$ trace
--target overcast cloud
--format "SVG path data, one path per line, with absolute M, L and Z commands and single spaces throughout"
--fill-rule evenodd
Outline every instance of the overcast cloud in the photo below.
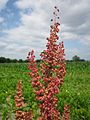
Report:
M 26 59 L 27 55 L 30 50 L 34 49 L 35 51 L 36 58 L 39 58 L 39 55 L 42 50 L 45 49 L 46 39 L 49 36 L 50 20 L 52 18 L 52 14 L 54 6 L 57 6 L 60 10 L 60 19 L 61 23 L 59 37 L 60 35 L 60 39 L 59 42 L 64 40 L 65 47 L 66 59 L 71 59 L 74 55 L 78 55 L 79 57 L 83 59 L 90 60 L 90 0 L 47 0 L 49 1 L 43 0 L 0 0 L 0 56 L 9 57 L 11 58 Z

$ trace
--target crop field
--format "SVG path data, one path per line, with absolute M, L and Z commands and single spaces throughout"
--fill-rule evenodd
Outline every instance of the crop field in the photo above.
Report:
M 70 120 L 90 120 L 90 62 L 68 62 L 66 65 L 67 73 L 64 80 L 64 83 L 60 89 L 60 93 L 57 95 L 59 100 L 58 104 L 58 108 L 62 114 L 63 110 L 64 104 L 67 103 L 70 105 Z M 5 64 L 0 64 L 0 114 L 2 114 L 2 120 L 6 120 L 6 117 L 10 119 L 10 120 L 14 120 L 15 114 L 14 116 L 15 110 L 14 97 L 16 93 L 16 85 L 18 81 L 18 80 L 22 80 L 23 86 L 23 92 L 24 100 L 26 104 L 26 107 L 22 109 L 27 111 L 31 109 L 32 109 L 35 114 L 35 118 L 34 119 L 38 116 L 37 103 L 39 103 L 35 100 L 35 96 L 33 92 L 33 89 L 30 83 L 30 78 L 28 75 L 29 70 L 28 72 L 27 64 L 25 63 L 7 63 L 9 64 L 3 63 Z

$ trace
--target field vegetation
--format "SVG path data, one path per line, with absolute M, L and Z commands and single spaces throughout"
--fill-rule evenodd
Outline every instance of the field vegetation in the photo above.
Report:
M 60 94 L 58 94 L 58 98 L 59 100 L 58 104 L 58 108 L 62 114 L 63 112 L 63 108 L 65 103 L 68 103 L 70 106 L 70 120 L 90 120 L 90 62 L 68 62 L 67 61 L 66 66 L 67 73 L 65 77 L 63 86 L 60 89 Z M 18 80 L 22 80 L 23 86 L 23 94 L 25 103 L 27 104 L 25 108 L 22 109 L 27 111 L 31 109 L 32 109 L 35 114 L 35 118 L 36 117 L 38 116 L 37 101 L 35 100 L 35 96 L 33 92 L 33 89 L 30 83 L 30 78 L 28 75 L 29 70 L 27 68 L 27 63 L 1 63 L 0 66 L 0 112 L 4 118 L 1 119 L 6 120 L 6 117 L 11 119 L 13 120 L 15 116 L 14 114 L 15 112 L 15 108 L 14 97 L 16 93 L 16 85 L 18 81 Z M 39 66 L 39 61 L 38 63 L 38 68 Z

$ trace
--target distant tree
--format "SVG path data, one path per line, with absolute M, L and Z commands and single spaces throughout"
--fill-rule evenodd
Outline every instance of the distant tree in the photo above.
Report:
M 15 63 L 20 62 L 18 63 L 27 62 L 29 60 L 25 60 L 19 59 L 20 60 L 7 58 L 3 57 L 0 57 L 0 63 Z
M 17 59 L 13 59 L 12 62 L 15 63 L 19 61 Z
M 12 60 L 10 58 L 6 58 L 6 63 L 11 63 Z
M 27 59 L 23 61 L 27 63 L 29 61 Z
M 82 62 L 86 60 L 84 59 L 80 59 L 81 62 L 82 60 Z
M 74 60 L 66 60 L 66 62 L 72 62 Z
M 72 57 L 72 60 L 75 61 L 80 61 L 80 57 L 76 55 Z
M 6 58 L 4 57 L 0 57 L 0 63 L 5 63 L 6 62 Z
M 24 61 L 21 59 L 20 58 L 18 62 L 21 63 Z

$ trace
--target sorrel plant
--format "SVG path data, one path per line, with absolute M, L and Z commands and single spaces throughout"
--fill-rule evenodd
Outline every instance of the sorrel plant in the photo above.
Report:
M 51 18 L 52 24 L 50 27 L 50 37 L 47 38 L 47 46 L 46 44 L 47 49 L 45 50 L 40 54 L 42 63 L 41 62 L 40 68 L 40 73 L 39 71 L 37 67 L 36 61 L 35 60 L 34 51 L 29 52 L 28 56 L 28 60 L 29 62 L 28 67 L 30 71 L 30 73 L 29 74 L 32 80 L 31 81 L 32 87 L 33 85 L 35 96 L 36 94 L 36 98 L 39 102 L 40 114 L 40 119 L 45 120 L 61 120 L 60 116 L 60 112 L 57 109 L 58 98 L 55 96 L 60 92 L 59 89 L 60 87 L 64 81 L 64 77 L 66 72 L 65 64 L 65 60 L 64 55 L 65 57 L 64 51 L 64 47 L 63 42 L 57 44 L 57 39 L 58 41 L 59 37 L 57 34 L 59 32 L 59 28 L 60 24 L 58 21 L 59 21 L 58 12 L 59 14 L 59 10 L 55 5 L 55 11 L 53 13 L 54 17 L 52 20 Z M 65 104 L 64 111 L 62 119 L 65 120 L 69 120 L 69 117 L 68 106 L 66 105 Z M 40 74 L 41 71 L 42 74 Z
M 24 100 L 22 89 L 22 83 L 20 80 L 17 85 L 17 92 L 15 98 L 14 96 L 15 101 L 15 105 L 17 109 L 16 111 L 16 115 L 14 116 L 16 116 L 16 120 L 32 120 L 32 111 L 27 112 L 26 110 L 26 112 L 21 110 L 25 105 Z
M 47 49 L 43 51 L 40 55 L 41 57 L 41 61 L 40 68 L 38 69 L 36 61 L 35 60 L 34 51 L 33 49 L 30 53 L 29 51 L 28 58 L 27 56 L 29 62 L 28 65 L 28 69 L 30 70 L 29 74 L 31 78 L 31 82 L 33 89 L 34 87 L 34 91 L 36 98 L 36 99 L 38 102 L 38 106 L 40 110 L 40 113 L 38 118 L 36 119 L 39 120 L 69 120 L 69 106 L 67 105 L 64 106 L 64 111 L 62 115 L 62 118 L 60 112 L 57 108 L 58 103 L 58 99 L 56 96 L 60 91 L 60 86 L 63 84 L 65 75 L 66 73 L 65 60 L 64 47 L 63 42 L 57 44 L 57 39 L 58 41 L 59 37 L 57 34 L 59 31 L 59 26 L 60 26 L 58 14 L 59 13 L 59 9 L 55 6 L 55 10 L 53 13 L 54 16 L 52 20 L 51 18 L 52 24 L 50 27 L 50 35 L 47 39 L 48 42 L 47 43 L 46 47 Z M 17 96 L 15 96 L 15 99 L 16 107 L 23 107 L 24 104 L 22 96 L 21 83 L 20 81 L 17 86 Z M 23 113 L 22 111 L 17 110 L 16 113 L 16 118 L 19 120 L 23 119 L 28 120 L 32 120 L 32 114 Z M 29 115 L 27 114 L 31 115 L 28 117 L 30 117 L 29 119 L 25 118 Z M 20 116 L 21 113 L 21 118 Z M 22 116 L 25 115 L 24 117 Z

